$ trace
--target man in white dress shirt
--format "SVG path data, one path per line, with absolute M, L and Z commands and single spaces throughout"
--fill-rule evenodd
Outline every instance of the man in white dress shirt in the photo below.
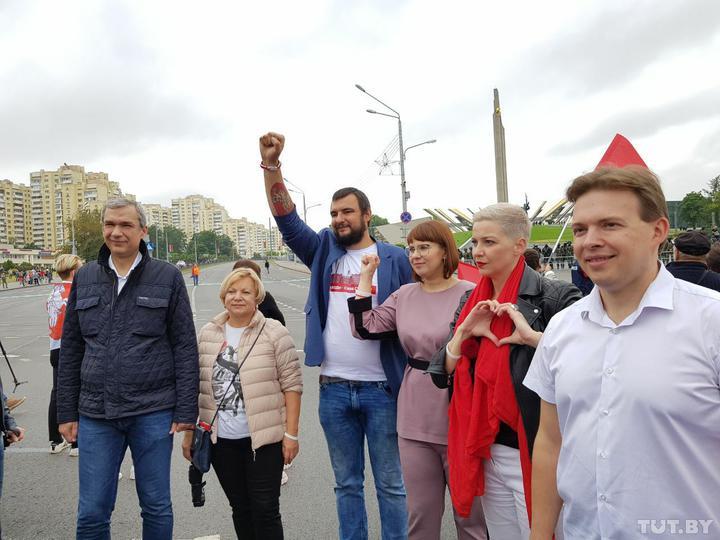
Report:
M 531 540 L 550 540 L 562 505 L 565 540 L 720 537 L 720 293 L 676 279 L 658 262 L 658 249 L 667 237 L 669 226 L 667 206 L 657 177 L 645 167 L 602 168 L 575 179 L 567 191 L 568 200 L 575 203 L 573 222 L 575 257 L 596 286 L 589 295 L 554 317 L 543 335 L 524 383 L 541 397 L 541 418 L 533 455 Z

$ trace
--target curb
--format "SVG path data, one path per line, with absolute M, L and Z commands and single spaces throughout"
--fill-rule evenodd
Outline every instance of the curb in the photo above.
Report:
M 294 271 L 306 274 L 311 276 L 311 272 L 306 266 L 299 263 L 296 263 L 294 267 L 292 266 L 287 266 L 275 260 L 271 261 L 278 266 L 282 268 L 287 270 Z

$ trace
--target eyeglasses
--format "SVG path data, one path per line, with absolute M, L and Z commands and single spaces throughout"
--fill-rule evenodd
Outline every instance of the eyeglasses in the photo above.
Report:
M 432 246 L 428 244 L 424 244 L 417 246 L 410 246 L 405 248 L 406 253 L 409 258 L 417 254 L 422 257 L 426 257 L 431 250 Z

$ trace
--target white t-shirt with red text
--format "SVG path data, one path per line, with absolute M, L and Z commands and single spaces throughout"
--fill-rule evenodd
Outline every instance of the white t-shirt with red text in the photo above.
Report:
M 325 350 L 325 357 L 321 367 L 321 374 L 356 381 L 386 381 L 386 376 L 381 363 L 379 341 L 361 340 L 354 337 L 351 331 L 347 299 L 354 296 L 360 280 L 361 259 L 364 255 L 371 254 L 377 255 L 377 245 L 357 250 L 350 250 L 333 264 L 331 278 L 327 320 L 323 334 Z M 372 280 L 372 307 L 377 307 L 377 271 Z

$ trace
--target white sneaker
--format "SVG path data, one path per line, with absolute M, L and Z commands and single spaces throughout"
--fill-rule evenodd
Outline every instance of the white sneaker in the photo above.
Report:
M 130 475 L 129 476 L 130 480 L 135 480 L 135 469 L 133 464 L 131 467 Z
M 62 452 L 71 446 L 71 444 L 64 440 L 62 442 L 58 443 L 51 443 L 50 449 L 50 453 L 53 454 L 58 454 Z
M 284 470 L 282 473 L 281 482 L 281 486 L 287 484 L 289 478 L 286 472 Z
M 79 448 L 75 447 L 77 448 L 72 448 L 69 453 L 70 456 L 73 457 L 79 457 Z

